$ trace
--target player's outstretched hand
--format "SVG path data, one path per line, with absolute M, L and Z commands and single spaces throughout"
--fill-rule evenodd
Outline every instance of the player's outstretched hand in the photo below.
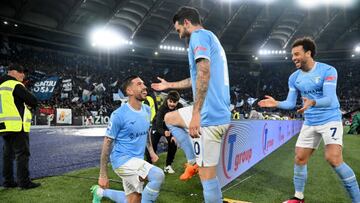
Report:
M 317 103 L 313 100 L 309 99 L 305 97 L 301 98 L 303 99 L 303 106 L 302 108 L 297 110 L 298 113 L 304 113 L 304 111 L 311 107 L 312 106 L 313 106 Z
M 98 182 L 98 184 L 100 187 L 106 189 L 104 188 L 109 188 L 109 181 L 108 177 L 99 177 Z
M 258 102 L 258 105 L 261 107 L 276 107 L 278 105 L 278 101 L 276 101 L 273 97 L 266 95 L 265 94 L 265 99 L 262 100 Z
M 161 82 L 159 83 L 153 83 L 151 84 L 151 88 L 157 91 L 160 91 L 165 90 L 169 88 L 169 81 L 168 83 L 165 79 L 158 77 L 156 78 Z

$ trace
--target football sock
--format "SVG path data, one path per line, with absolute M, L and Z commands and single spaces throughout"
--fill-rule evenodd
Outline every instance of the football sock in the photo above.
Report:
M 164 180 L 165 176 L 163 170 L 157 167 L 152 167 L 154 168 L 151 168 L 147 177 L 148 181 L 149 181 L 144 190 L 142 194 L 142 196 L 141 203 L 151 203 L 155 202 L 159 194 L 160 189 L 161 185 Z
M 340 178 L 343 183 L 344 186 L 351 198 L 353 203 L 360 203 L 360 193 L 358 183 L 356 179 L 356 177 L 353 171 L 346 163 L 343 163 L 336 167 L 334 167 L 334 169 Z
M 175 126 L 171 125 L 167 125 L 168 129 L 170 130 L 172 134 L 176 139 L 180 146 L 183 150 L 186 156 L 188 163 L 190 163 L 194 164 L 195 162 L 195 153 L 194 151 L 192 142 L 190 137 L 188 133 L 182 128 Z
M 304 197 L 304 190 L 307 177 L 307 165 L 299 165 L 295 164 L 294 167 L 294 175 L 293 180 L 294 182 L 295 194 L 294 196 L 300 199 L 303 199 Z
M 203 192 L 205 203 L 222 203 L 222 195 L 219 181 L 218 180 L 216 176 L 215 178 L 207 180 L 201 181 L 203 188 Z
M 97 193 L 99 196 L 103 196 L 108 198 L 116 202 L 117 203 L 126 203 L 127 201 L 125 193 L 123 191 L 108 189 L 103 189 L 103 193 L 102 195 L 98 193 Z M 99 189 L 98 190 L 99 192 Z

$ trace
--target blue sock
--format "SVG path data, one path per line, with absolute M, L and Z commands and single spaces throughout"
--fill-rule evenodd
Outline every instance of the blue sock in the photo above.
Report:
M 340 178 L 343 183 L 343 184 L 351 198 L 353 203 L 360 203 L 360 193 L 358 183 L 356 179 L 356 177 L 353 171 L 346 163 L 343 163 L 338 166 L 339 167 L 334 167 L 334 169 Z
M 216 176 L 215 178 L 203 181 L 201 181 L 203 188 L 203 192 L 205 203 L 222 203 L 222 195 L 219 181 L 218 180 Z
M 182 128 L 175 126 L 171 125 L 167 125 L 168 128 L 172 134 L 176 139 L 180 146 L 183 150 L 185 153 L 186 157 L 188 161 L 192 161 L 195 160 L 195 153 L 193 147 L 193 145 L 189 137 L 189 134 Z
M 305 185 L 307 178 L 307 165 L 299 165 L 295 164 L 294 167 L 294 175 L 293 179 L 294 183 L 295 192 L 298 192 L 303 193 L 304 191 Z
M 142 196 L 141 203 L 151 203 L 155 202 L 159 194 L 160 189 L 161 185 L 164 180 L 165 176 L 163 170 L 157 167 L 152 167 L 154 168 L 151 168 L 148 174 L 147 178 L 149 182 L 148 183 L 144 189 Z
M 108 198 L 116 202 L 117 203 L 126 203 L 127 201 L 125 193 L 123 191 L 108 189 L 104 189 L 103 196 Z

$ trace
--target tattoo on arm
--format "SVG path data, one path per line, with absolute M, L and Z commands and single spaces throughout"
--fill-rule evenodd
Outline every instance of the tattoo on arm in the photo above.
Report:
M 147 149 L 148 149 L 150 156 L 152 153 L 156 153 L 155 152 L 152 145 L 151 135 L 151 131 L 149 129 L 147 143 Z
M 191 87 L 191 79 L 189 78 L 176 82 L 171 82 L 170 84 L 170 88 L 173 89 L 186 89 Z
M 195 101 L 194 105 L 193 112 L 200 112 L 202 107 L 207 93 L 210 76 L 210 61 L 207 59 L 200 59 L 202 60 L 197 61 L 197 70 L 196 89 Z
M 104 140 L 101 154 L 100 165 L 100 177 L 107 177 L 107 165 L 109 157 L 110 150 L 113 139 L 112 139 L 108 137 L 104 137 Z

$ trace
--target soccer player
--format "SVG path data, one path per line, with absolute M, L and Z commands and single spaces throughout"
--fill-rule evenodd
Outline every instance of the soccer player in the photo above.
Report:
M 187 7 L 181 7 L 173 17 L 174 26 L 180 38 L 190 38 L 188 55 L 190 67 L 190 78 L 175 82 L 169 82 L 159 77 L 160 83 L 153 83 L 152 88 L 159 91 L 167 89 L 180 89 L 192 87 L 193 97 L 195 101 L 193 106 L 182 108 L 176 111 L 170 112 L 165 115 L 165 122 L 170 130 L 177 140 L 181 137 L 185 137 L 189 136 L 185 129 L 189 131 L 191 137 L 193 137 L 193 145 L 196 156 L 196 161 L 199 167 L 199 174 L 203 188 L 204 199 L 206 203 L 215 203 L 222 202 L 222 197 L 221 188 L 216 173 L 216 168 L 220 155 L 220 148 L 222 135 L 227 131 L 231 119 L 230 106 L 230 97 L 228 71 L 226 55 L 218 39 L 211 31 L 205 30 L 202 26 L 199 13 L 195 8 Z
M 145 100 L 147 93 L 147 89 L 142 80 L 137 76 L 131 76 L 124 80 L 123 89 L 129 97 L 129 102 L 123 105 L 112 113 L 104 139 L 101 156 L 100 167 L 100 173 L 98 183 L 100 185 L 94 185 L 91 189 L 93 196 L 93 203 L 99 203 L 102 197 L 106 197 L 116 202 L 137 202 L 148 203 L 153 202 L 157 199 L 161 185 L 164 179 L 164 173 L 161 169 L 143 160 L 145 148 L 149 132 L 151 112 L 148 106 L 141 102 Z M 122 179 L 124 191 L 113 190 L 109 189 L 109 182 L 107 172 L 107 165 L 111 143 L 114 142 L 114 145 L 110 155 L 110 159 L 113 170 Z M 147 144 L 148 148 L 155 162 L 158 158 L 152 149 L 150 143 Z M 145 188 L 143 188 L 145 178 L 149 181 Z
M 309 38 L 300 38 L 295 41 L 292 46 L 292 59 L 297 69 L 289 78 L 288 84 L 289 88 L 287 99 L 279 102 L 270 96 L 265 96 L 266 98 L 258 103 L 260 107 L 275 107 L 283 109 L 291 109 L 295 108 L 298 92 L 300 92 L 303 100 L 303 107 L 297 111 L 304 114 L 305 121 L 297 141 L 295 151 L 294 180 L 295 194 L 292 199 L 285 201 L 285 203 L 304 203 L 304 190 L 307 177 L 307 162 L 316 148 L 317 150 L 322 138 L 325 144 L 325 158 L 338 175 L 351 198 L 352 202 L 359 203 L 360 199 L 359 187 L 353 170 L 343 161 L 342 153 L 343 135 L 343 129 L 339 107 L 339 102 L 336 94 L 337 76 L 337 72 L 335 68 L 329 65 L 315 61 L 314 58 L 316 51 L 316 47 L 314 41 Z

